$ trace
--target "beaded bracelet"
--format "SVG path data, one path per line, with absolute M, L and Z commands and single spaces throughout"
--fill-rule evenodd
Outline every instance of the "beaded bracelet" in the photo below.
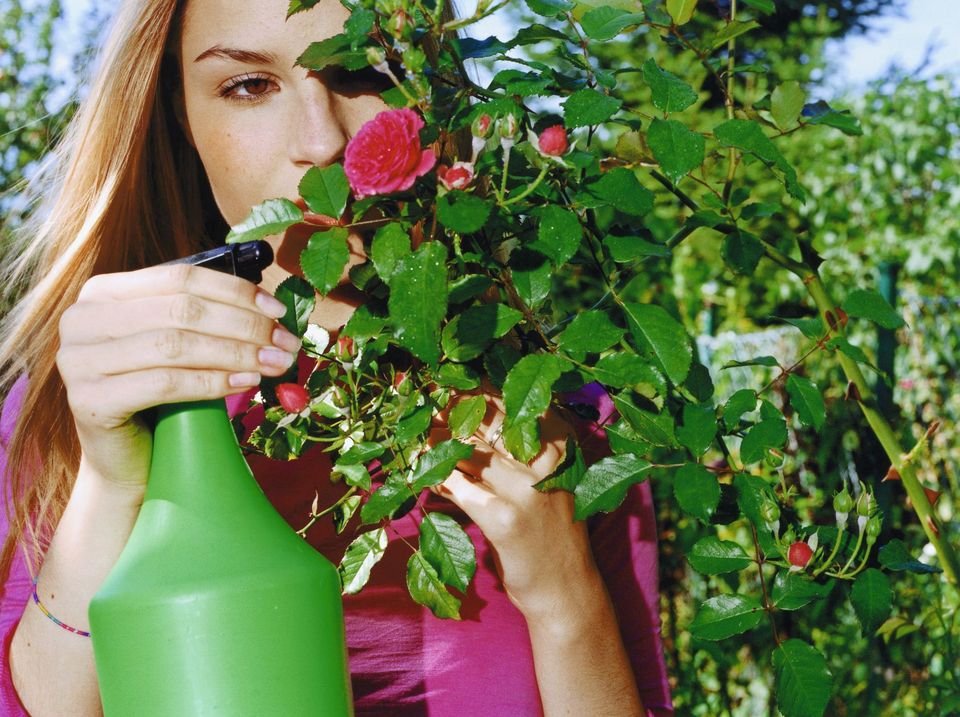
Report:
M 35 603 L 43 613 L 51 620 L 59 626 L 68 631 L 81 636 L 90 637 L 90 632 L 81 630 L 68 625 L 52 615 L 46 607 L 41 603 L 37 590 L 37 586 L 38 576 L 33 579 L 33 599 Z

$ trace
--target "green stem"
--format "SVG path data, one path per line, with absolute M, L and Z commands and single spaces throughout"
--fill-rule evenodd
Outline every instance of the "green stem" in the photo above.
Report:
M 814 578 L 826 570 L 832 563 L 838 551 L 842 541 L 842 538 L 845 532 L 846 526 L 840 526 L 838 531 L 832 551 L 826 561 L 817 569 L 811 574 Z
M 864 535 L 866 531 L 866 523 L 864 522 L 863 528 L 859 530 L 857 540 L 853 551 L 847 561 L 838 573 L 838 577 L 842 576 L 855 559 L 862 544 Z
M 946 533 L 937 515 L 932 509 L 911 461 L 905 459 L 905 453 L 894 430 L 877 406 L 870 387 L 858 363 L 844 353 L 837 351 L 837 357 L 847 380 L 855 386 L 858 393 L 857 402 L 868 424 L 878 439 L 893 467 L 900 474 L 902 483 L 921 526 L 937 554 L 948 581 L 956 587 L 960 587 L 960 561 L 954 548 L 945 537 Z M 845 337 L 845 328 L 837 321 L 831 322 L 826 318 L 828 314 L 837 318 L 836 307 L 817 271 L 786 256 L 770 245 L 765 243 L 765 253 L 772 260 L 798 276 L 806 287 L 826 325 L 837 335 Z
M 522 200 L 538 187 L 545 177 L 549 170 L 549 165 L 545 164 L 538 176 L 519 194 L 507 200 L 503 201 L 502 206 L 508 206 Z

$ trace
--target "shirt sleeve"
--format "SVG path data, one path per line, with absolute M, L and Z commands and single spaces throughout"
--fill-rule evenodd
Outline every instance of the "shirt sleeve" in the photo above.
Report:
M 22 553 L 17 550 L 9 575 L 3 586 L 2 597 L 0 601 L 0 713 L 6 717 L 29 717 L 19 698 L 13 684 L 9 656 L 10 645 L 15 631 L 32 593 L 32 583 Z M 9 530 L 7 511 L 10 499 L 10 486 L 6 474 L 6 448 L 10 440 L 22 403 L 27 381 L 25 374 L 15 382 L 3 404 L 0 414 L 0 498 L 0 536 L 5 538 Z

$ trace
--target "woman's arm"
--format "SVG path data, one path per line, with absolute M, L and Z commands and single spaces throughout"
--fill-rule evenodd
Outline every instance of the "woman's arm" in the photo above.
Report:
M 545 716 L 610 714 L 627 717 L 645 714 L 627 651 L 624 646 L 611 599 L 593 557 L 586 523 L 574 520 L 573 495 L 561 490 L 542 493 L 532 486 L 554 471 L 561 459 L 570 427 L 550 411 L 542 423 L 544 450 L 528 466 L 516 460 L 506 451 L 498 434 L 503 415 L 502 399 L 488 392 L 488 414 L 478 432 L 468 440 L 475 448 L 472 456 L 458 464 L 458 469 L 432 491 L 453 501 L 478 525 L 494 552 L 497 569 L 507 595 L 527 621 L 541 699 Z M 431 434 L 432 440 L 449 437 L 440 427 Z
M 52 614 L 69 625 L 88 631 L 87 610 L 89 602 L 116 561 L 131 532 L 143 498 L 144 487 L 113 484 L 96 476 L 85 460 L 81 460 L 78 476 L 67 506 L 49 547 L 38 577 L 38 596 Z M 24 706 L 33 717 L 94 716 L 102 714 L 90 638 L 76 635 L 58 626 L 44 615 L 31 599 L 13 637 L 9 658 L 14 685 Z

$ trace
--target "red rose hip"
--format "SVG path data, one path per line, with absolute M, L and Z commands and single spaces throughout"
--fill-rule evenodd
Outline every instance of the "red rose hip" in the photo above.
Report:
M 297 384 L 291 383 L 282 383 L 277 386 L 275 390 L 279 401 L 284 410 L 289 413 L 300 413 L 308 406 L 310 397 L 305 388 Z
M 791 565 L 800 568 L 806 567 L 813 555 L 813 551 L 807 543 L 800 541 L 796 541 L 790 545 L 788 552 L 788 560 Z

